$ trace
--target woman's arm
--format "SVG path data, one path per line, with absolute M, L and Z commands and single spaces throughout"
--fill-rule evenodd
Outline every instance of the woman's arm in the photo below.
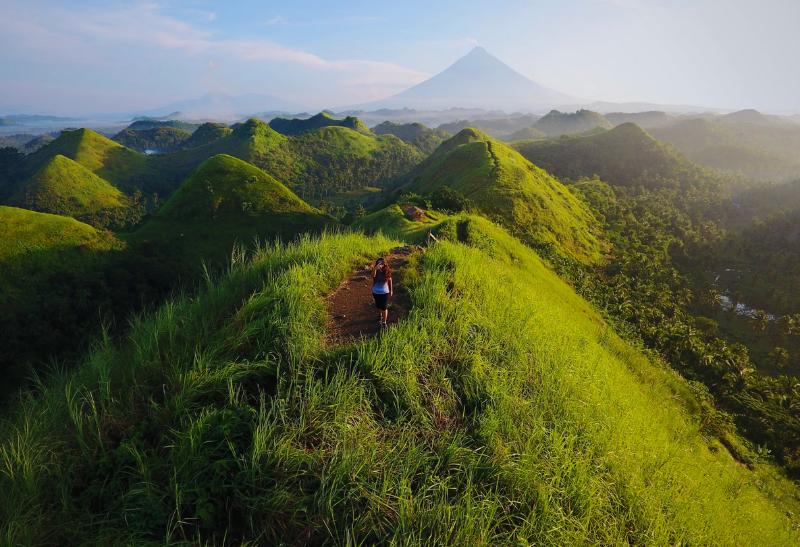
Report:
M 390 296 L 393 296 L 393 281 L 390 277 L 388 281 L 389 288 L 389 292 Z

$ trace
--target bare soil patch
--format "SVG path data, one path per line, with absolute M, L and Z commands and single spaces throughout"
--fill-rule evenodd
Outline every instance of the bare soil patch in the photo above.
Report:
M 329 342 L 333 344 L 346 344 L 364 338 L 370 338 L 378 335 L 382 329 L 379 324 L 379 315 L 372 296 L 372 263 L 367 263 L 349 275 L 327 298 L 329 314 L 328 331 Z M 386 258 L 393 271 L 394 295 L 390 302 L 388 324 L 387 328 L 406 317 L 411 306 L 410 298 L 402 282 L 404 268 L 413 249 L 407 247 L 394 248 Z

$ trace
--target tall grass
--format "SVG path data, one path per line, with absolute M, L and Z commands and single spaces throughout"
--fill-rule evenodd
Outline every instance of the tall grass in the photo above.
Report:
M 358 263 L 396 244 L 388 238 L 346 234 L 265 247 L 250 260 L 235 260 L 224 280 L 210 282 L 198 297 L 178 299 L 152 315 L 134 319 L 125 343 L 102 342 L 73 375 L 55 375 L 20 402 L 17 414 L 0 430 L 0 541 L 12 545 L 49 544 L 526 544 L 668 544 L 789 545 L 799 540 L 784 512 L 797 510 L 796 491 L 765 464 L 750 472 L 733 461 L 712 439 L 703 439 L 691 413 L 691 393 L 678 377 L 655 366 L 616 337 L 590 308 L 531 252 L 490 223 L 466 217 L 473 246 L 444 242 L 411 260 L 405 277 L 414 305 L 408 318 L 376 338 L 344 347 L 326 347 L 324 295 Z

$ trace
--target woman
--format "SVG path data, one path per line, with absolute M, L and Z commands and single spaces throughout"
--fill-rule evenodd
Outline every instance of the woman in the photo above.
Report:
M 380 314 L 379 325 L 384 328 L 387 325 L 388 317 L 388 306 L 390 297 L 393 295 L 393 285 L 391 268 L 384 258 L 378 258 L 373 266 L 373 282 L 372 291 L 376 306 Z

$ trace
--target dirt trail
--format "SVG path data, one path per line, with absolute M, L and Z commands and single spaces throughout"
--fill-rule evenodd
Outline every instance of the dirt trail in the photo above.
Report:
M 329 313 L 328 336 L 330 343 L 337 344 L 349 343 L 363 337 L 375 337 L 381 330 L 378 321 L 379 317 L 371 292 L 372 280 L 371 263 L 367 263 L 347 277 L 327 298 Z M 393 279 L 394 295 L 390 303 L 388 325 L 390 326 L 407 316 L 410 306 L 410 299 L 402 282 L 402 267 L 407 263 L 409 255 L 414 251 L 407 247 L 394 248 L 386 257 L 393 271 Z

